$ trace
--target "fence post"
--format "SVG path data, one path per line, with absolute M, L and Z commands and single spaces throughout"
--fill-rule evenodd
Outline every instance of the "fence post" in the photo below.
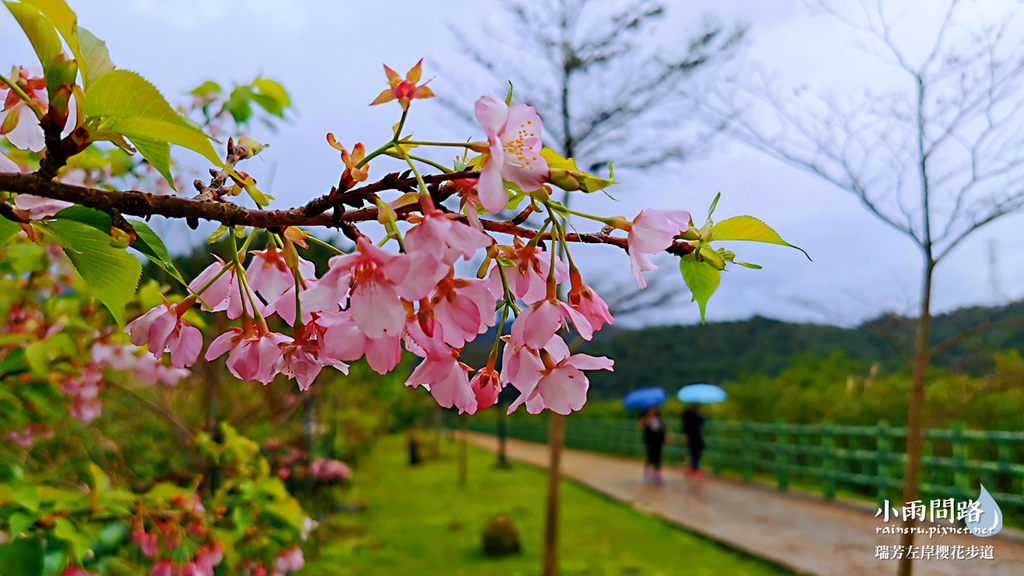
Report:
M 831 422 L 826 421 L 820 426 L 821 434 L 822 464 L 823 471 L 822 478 L 823 482 L 822 486 L 824 498 L 830 500 L 835 497 L 836 483 L 836 470 L 834 450 L 834 437 L 835 433 L 834 426 Z
M 952 423 L 950 427 L 951 433 L 952 454 L 954 462 L 954 487 L 956 491 L 956 498 L 961 499 L 969 498 L 970 490 L 969 478 L 967 469 L 968 451 L 967 441 L 964 437 L 965 425 L 962 423 Z
M 892 437 L 887 421 L 883 419 L 879 421 L 877 428 L 876 463 L 876 500 L 880 505 L 890 497 L 890 472 L 889 463 L 891 459 L 890 455 L 892 451 Z
M 786 431 L 786 424 L 783 422 L 776 422 L 774 429 L 776 433 L 776 444 L 775 448 L 776 454 L 776 463 L 777 485 L 779 491 L 784 491 L 788 489 L 788 479 L 787 475 L 788 469 L 788 441 Z
M 742 458 L 742 477 L 745 482 L 751 482 L 754 469 L 754 436 L 752 427 L 748 421 L 741 422 L 741 435 L 743 444 L 740 450 Z

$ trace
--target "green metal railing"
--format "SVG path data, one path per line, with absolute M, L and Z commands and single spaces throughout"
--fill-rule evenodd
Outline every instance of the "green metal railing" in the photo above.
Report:
M 793 485 L 820 492 L 825 499 L 833 499 L 838 491 L 882 501 L 898 501 L 906 455 L 906 429 L 887 426 L 884 422 L 871 426 L 812 425 L 754 422 L 708 421 L 705 428 L 706 451 L 702 465 L 717 474 L 732 473 L 749 482 L 756 478 L 771 481 L 782 491 Z M 1006 514 L 1024 518 L 1024 433 L 969 431 L 960 426 L 925 431 L 925 455 L 922 460 L 921 494 L 923 499 L 952 497 L 961 500 L 977 498 L 979 482 L 985 485 Z M 644 446 L 635 420 L 570 419 L 566 420 L 565 444 L 569 448 L 629 457 L 644 457 Z M 547 440 L 547 421 L 539 420 L 508 420 L 507 437 L 542 443 Z M 686 458 L 686 447 L 679 444 L 679 422 L 670 422 L 669 427 L 674 437 L 665 450 L 666 462 L 682 464 Z M 470 420 L 470 430 L 491 434 L 497 434 L 498 423 Z

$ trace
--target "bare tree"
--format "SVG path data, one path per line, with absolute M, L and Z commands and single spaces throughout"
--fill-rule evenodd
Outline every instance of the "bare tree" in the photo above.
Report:
M 694 73 L 730 56 L 745 35 L 742 27 L 727 29 L 707 20 L 688 41 L 674 42 L 674 50 L 650 42 L 656 24 L 665 14 L 665 3 L 654 0 L 619 2 L 612 0 L 502 0 L 513 35 L 485 29 L 483 38 L 472 38 L 458 28 L 452 28 L 462 51 L 497 83 L 513 82 L 516 100 L 534 105 L 545 122 L 545 144 L 589 171 L 604 167 L 614 156 L 619 168 L 646 168 L 672 161 L 683 161 L 706 150 L 716 128 L 689 121 L 693 104 L 679 93 Z M 550 461 L 542 575 L 553 576 L 558 573 L 558 524 L 560 463 L 564 434 L 564 418 L 553 413 L 549 421 Z M 474 119 L 463 115 L 466 108 L 449 95 L 440 96 L 452 112 L 474 125 Z M 504 58 L 501 52 L 514 52 L 519 58 Z M 648 303 L 668 299 L 648 296 Z M 538 60 L 530 60 L 527 54 L 540 54 Z M 463 94 L 470 94 L 468 87 L 458 87 Z
M 477 39 L 457 27 L 452 29 L 462 52 L 489 75 L 497 88 L 512 81 L 516 100 L 534 105 L 545 122 L 545 144 L 567 157 L 574 157 L 581 167 L 593 169 L 607 165 L 613 156 L 620 167 L 640 168 L 685 159 L 705 150 L 713 130 L 689 119 L 692 102 L 678 93 L 692 75 L 732 55 L 744 36 L 743 27 L 725 28 L 708 19 L 686 40 L 673 42 L 673 49 L 651 42 L 657 24 L 665 14 L 665 3 L 654 0 L 619 2 L 612 0 L 502 0 L 511 33 L 487 27 Z M 451 95 L 441 95 L 451 111 L 474 125 L 474 119 L 464 116 L 466 107 Z M 463 97 L 477 94 L 473 87 L 456 85 Z
M 734 138 L 783 162 L 807 170 L 859 198 L 868 211 L 921 249 L 920 292 L 912 349 L 905 355 L 912 367 L 912 387 L 909 400 L 907 460 L 903 489 L 904 500 L 917 500 L 922 449 L 922 407 L 925 397 L 926 369 L 934 356 L 954 343 L 988 329 L 1021 323 L 1021 318 L 980 326 L 937 343 L 931 336 L 931 303 L 935 271 L 963 242 L 983 227 L 1024 207 L 1024 114 L 1024 63 L 1018 38 L 1012 37 L 1015 13 L 985 16 L 977 3 L 947 0 L 934 27 L 925 34 L 920 24 L 936 9 L 930 6 L 928 14 L 906 14 L 901 18 L 887 11 L 888 3 L 877 0 L 846 2 L 819 0 L 812 5 L 855 30 L 865 50 L 895 68 L 903 78 L 902 87 L 884 92 L 868 91 L 849 96 L 818 95 L 802 87 L 785 96 L 761 76 L 750 82 L 734 82 L 703 107 L 713 125 L 728 124 L 727 130 Z M 915 58 L 919 47 L 904 41 L 907 24 L 915 26 L 912 36 L 931 39 L 923 54 Z M 908 576 L 913 569 L 909 557 L 900 562 L 899 575 Z M 902 544 L 909 546 L 913 541 L 913 533 L 902 536 Z

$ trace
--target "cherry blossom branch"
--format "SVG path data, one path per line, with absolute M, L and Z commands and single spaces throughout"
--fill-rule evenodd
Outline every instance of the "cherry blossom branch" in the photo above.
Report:
M 215 221 L 227 226 L 247 226 L 266 229 L 280 229 L 290 226 L 343 228 L 348 223 L 376 221 L 379 212 L 375 205 L 341 211 L 341 205 L 373 199 L 377 192 L 391 190 L 415 190 L 418 184 L 415 178 L 402 178 L 394 173 L 377 182 L 344 192 L 333 191 L 302 206 L 283 210 L 253 210 L 230 202 L 161 195 L 138 191 L 121 191 L 87 187 L 42 179 L 33 174 L 0 173 L 0 190 L 21 194 L 27 194 L 70 202 L 109 213 L 114 210 L 126 215 L 148 217 L 158 215 L 170 218 Z M 521 227 L 523 220 L 517 217 L 510 221 L 480 220 L 484 230 L 532 239 L 540 234 L 539 240 L 549 240 L 552 234 Z M 627 249 L 627 239 L 612 236 L 607 229 L 598 233 L 569 233 L 564 236 L 567 242 L 591 244 L 608 244 Z M 449 181 L 476 177 L 480 174 L 474 170 L 453 173 L 422 176 L 426 184 L 441 184 Z M 455 186 L 444 186 L 431 191 L 437 204 L 455 193 Z M 693 245 L 678 241 L 665 251 L 680 256 L 693 252 Z M 404 219 L 418 207 L 414 205 L 396 209 L 399 219 Z M 0 215 L 16 221 L 22 221 L 11 211 L 0 210 Z M 324 214 L 333 207 L 336 213 Z

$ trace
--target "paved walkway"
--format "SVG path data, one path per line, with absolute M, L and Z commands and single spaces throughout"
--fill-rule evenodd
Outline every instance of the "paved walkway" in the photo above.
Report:
M 562 475 L 601 493 L 729 546 L 772 561 L 800 574 L 827 576 L 877 576 L 896 575 L 896 561 L 875 559 L 876 546 L 897 546 L 899 535 L 876 535 L 876 527 L 887 526 L 872 513 L 724 479 L 710 477 L 698 482 L 685 477 L 679 469 L 668 468 L 664 486 L 651 486 L 642 482 L 642 469 L 637 461 L 566 449 L 562 458 Z M 940 537 L 917 536 L 916 544 L 954 547 L 994 545 L 994 560 L 915 560 L 915 576 L 963 575 L 978 576 L 1024 576 L 1024 544 L 1008 540 L 961 535 Z M 547 445 L 508 440 L 508 454 L 511 459 L 546 468 L 548 461 Z M 470 433 L 470 443 L 495 451 L 498 443 L 493 436 Z

